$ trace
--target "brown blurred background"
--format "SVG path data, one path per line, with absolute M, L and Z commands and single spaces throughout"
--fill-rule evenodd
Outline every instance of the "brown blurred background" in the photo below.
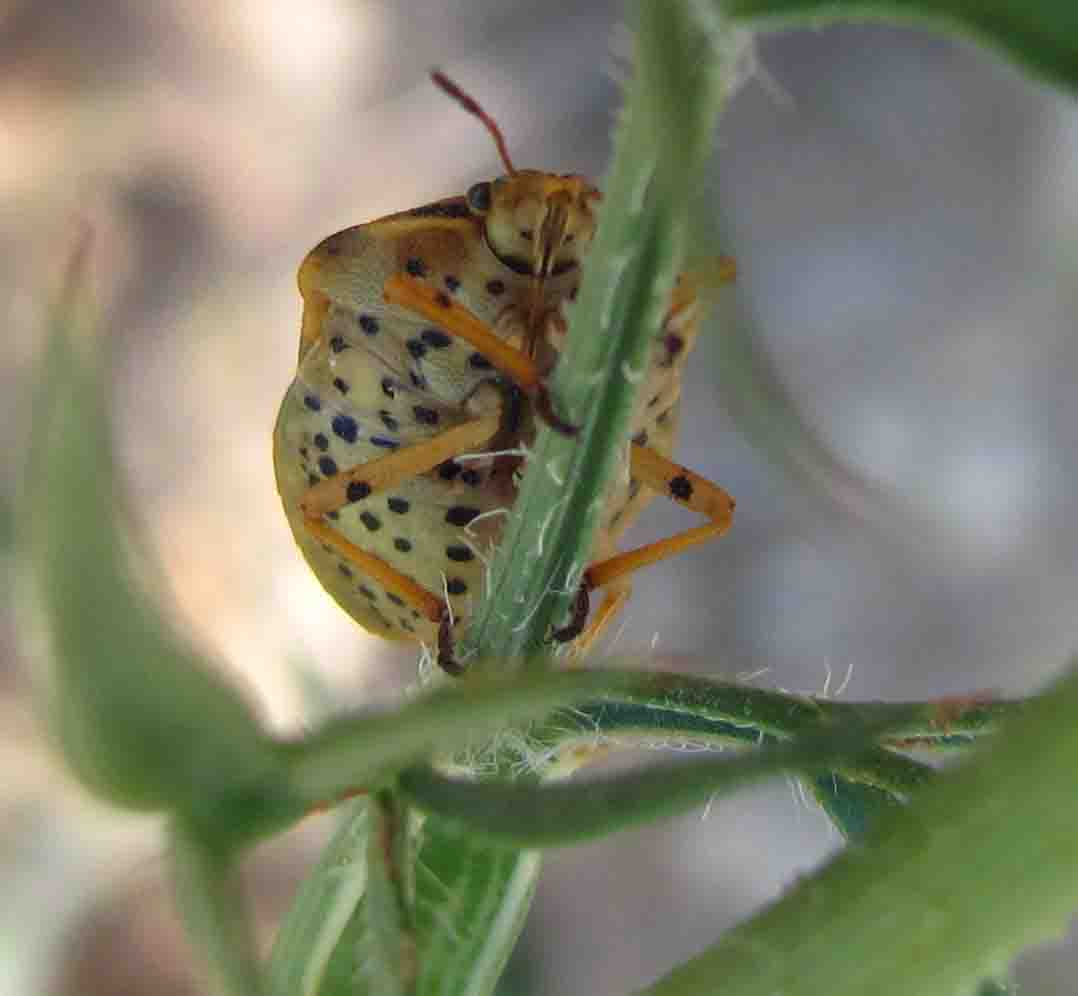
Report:
M 724 114 L 707 201 L 742 274 L 712 322 L 685 390 L 683 461 L 723 483 L 738 499 L 738 518 L 728 539 L 643 575 L 615 648 L 656 651 L 665 665 L 853 698 L 924 698 L 982 688 L 1023 694 L 1055 674 L 1074 647 L 1078 393 L 1074 392 L 1078 122 L 1073 103 L 1025 80 L 986 53 L 917 32 L 853 27 L 765 40 L 758 73 Z M 294 550 L 273 486 L 269 433 L 295 357 L 300 306 L 293 275 L 306 250 L 334 230 L 457 192 L 498 171 L 497 154 L 479 127 L 426 82 L 430 65 L 444 66 L 500 119 L 517 163 L 601 176 L 609 151 L 620 4 L 483 0 L 399 4 L 337 0 L 11 0 L 0 4 L 0 276 L 9 308 L 0 371 L 0 586 L 15 587 L 13 497 L 26 431 L 26 381 L 41 344 L 43 314 L 81 216 L 100 231 L 96 281 L 109 332 L 122 345 L 115 387 L 115 420 L 135 511 L 154 539 L 184 624 L 254 691 L 270 723 L 294 728 L 320 699 L 361 702 L 388 695 L 414 675 L 413 655 L 368 638 L 324 596 Z M 34 663 L 15 648 L 16 599 L 2 601 L 0 618 L 0 993 L 197 992 L 160 883 L 158 827 L 97 808 L 54 767 L 29 717 L 25 675 Z M 552 855 L 504 993 L 613 996 L 639 986 L 778 893 L 838 845 L 823 816 L 780 784 L 662 825 Z M 268 930 L 326 827 L 315 822 L 269 848 L 250 870 Z M 1018 973 L 1028 992 L 1072 993 L 1073 951 L 1065 945 L 1026 959 Z M 747 386 L 725 359 L 724 343 L 751 343 L 769 355 L 778 381 Z M 780 383 L 827 450 L 813 449 L 765 403 Z M 772 461 L 759 433 L 779 424 L 784 447 L 816 486 Z M 636 533 L 642 540 L 682 524 L 678 510 L 656 507 Z

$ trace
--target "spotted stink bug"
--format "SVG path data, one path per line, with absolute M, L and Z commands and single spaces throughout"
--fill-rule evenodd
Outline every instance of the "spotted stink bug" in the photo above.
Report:
M 433 81 L 485 125 L 495 142 L 507 173 L 453 197 L 347 229 L 328 237 L 307 256 L 298 275 L 304 306 L 297 372 L 280 407 L 273 440 L 277 485 L 296 541 L 323 586 L 356 621 L 379 636 L 437 644 L 439 664 L 457 674 L 451 645 L 484 591 L 483 553 L 497 543 L 516 490 L 521 460 L 541 420 L 570 435 L 545 389 L 566 332 L 565 305 L 575 297 L 582 263 L 593 235 L 600 192 L 581 176 L 515 169 L 498 126 L 475 101 L 439 72 Z M 724 533 L 731 520 L 733 500 L 719 487 L 669 460 L 677 432 L 681 372 L 697 335 L 701 306 L 689 275 L 681 276 L 656 339 L 627 451 L 628 467 L 608 497 L 598 539 L 569 623 L 552 637 L 592 641 L 628 599 L 632 571 Z M 618 538 L 658 493 L 706 516 L 708 523 L 628 552 L 615 553 Z M 602 587 L 607 597 L 588 626 L 589 591 Z

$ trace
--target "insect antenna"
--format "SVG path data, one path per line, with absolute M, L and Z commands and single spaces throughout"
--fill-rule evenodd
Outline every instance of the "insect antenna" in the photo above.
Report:
M 491 135 L 496 145 L 499 154 L 510 176 L 517 172 L 510 158 L 502 132 L 494 120 L 473 97 L 469 95 L 440 70 L 432 70 L 430 75 L 433 82 L 441 89 L 462 106 L 465 110 L 479 119 Z

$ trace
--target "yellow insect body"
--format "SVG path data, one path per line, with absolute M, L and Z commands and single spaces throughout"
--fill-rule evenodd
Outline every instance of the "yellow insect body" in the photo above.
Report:
M 278 489 L 297 542 L 322 585 L 358 623 L 383 637 L 445 644 L 450 612 L 458 633 L 484 592 L 484 562 L 499 541 L 508 509 L 514 501 L 521 455 L 533 442 L 536 416 L 557 419 L 542 406 L 545 377 L 557 362 L 566 326 L 566 308 L 580 284 L 580 264 L 593 234 L 598 192 L 581 177 L 513 169 L 506 156 L 508 175 L 473 186 L 465 197 L 451 198 L 338 232 L 309 253 L 298 275 L 304 306 L 298 370 L 281 406 L 274 435 L 274 457 Z M 699 307 L 695 295 L 683 280 L 653 346 L 646 384 L 633 425 L 634 451 L 669 456 L 675 441 L 681 372 L 697 333 Z M 609 495 L 595 554 L 610 555 L 618 538 L 656 492 L 626 472 Z

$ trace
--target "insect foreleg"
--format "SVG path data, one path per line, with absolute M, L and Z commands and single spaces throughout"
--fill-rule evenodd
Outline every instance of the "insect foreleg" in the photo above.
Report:
M 437 290 L 420 279 L 399 274 L 389 278 L 384 285 L 385 300 L 435 322 L 448 333 L 467 342 L 534 400 L 536 412 L 548 425 L 565 435 L 575 435 L 579 428 L 566 422 L 554 412 L 545 378 L 536 363 L 523 351 L 506 342 L 490 330 L 489 326 L 468 309 L 445 293 Z

